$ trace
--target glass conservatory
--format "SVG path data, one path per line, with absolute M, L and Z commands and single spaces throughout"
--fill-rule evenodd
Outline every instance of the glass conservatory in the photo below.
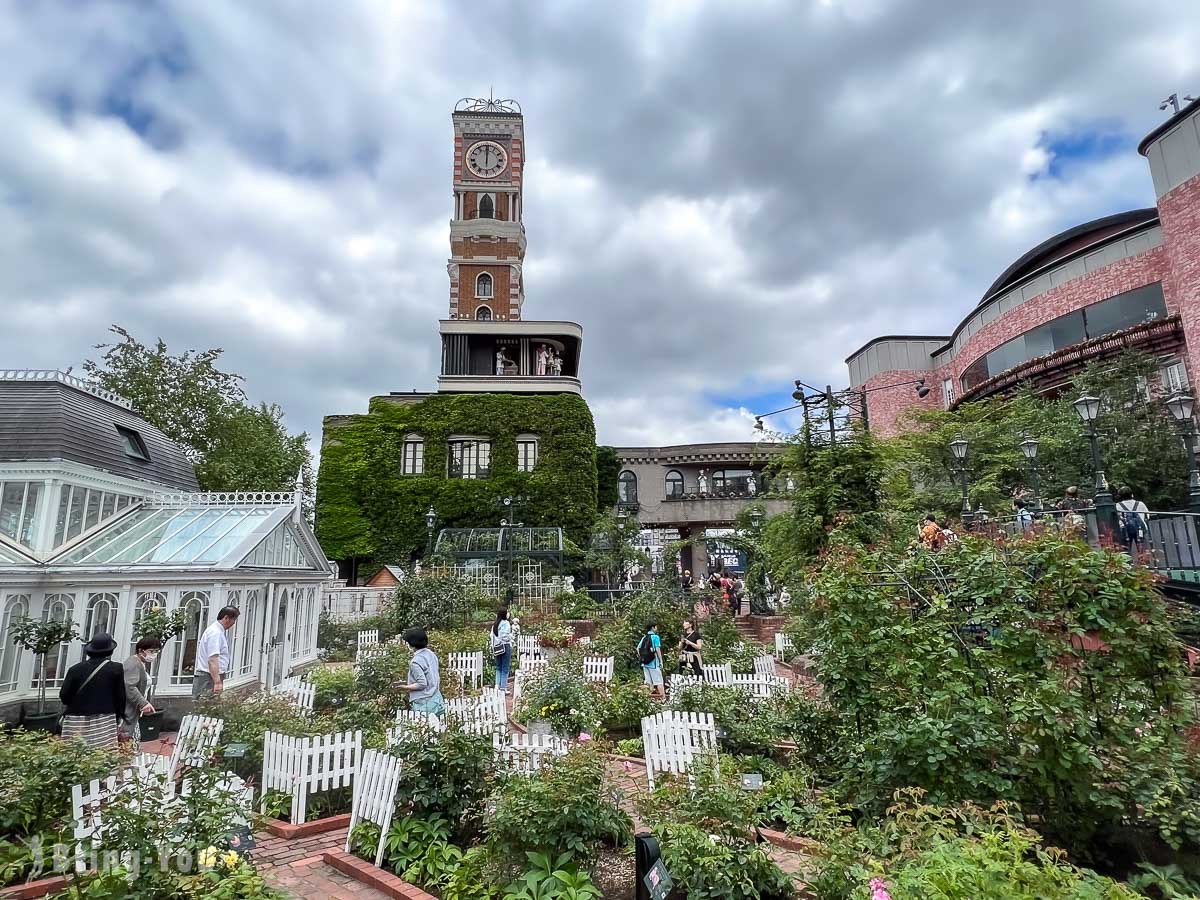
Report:
M 59 687 L 67 668 L 82 657 L 82 643 L 99 631 L 112 632 L 120 648 L 113 659 L 123 659 L 137 642 L 139 618 L 154 607 L 187 611 L 185 631 L 168 642 L 159 658 L 156 697 L 189 697 L 198 637 L 224 605 L 236 606 L 243 612 L 230 634 L 234 658 L 228 685 L 231 689 L 257 682 L 273 684 L 297 666 L 315 660 L 322 584 L 331 576 L 324 554 L 299 510 L 297 493 L 202 494 L 154 493 L 130 503 L 101 504 L 95 518 L 69 539 L 71 500 L 67 500 L 66 542 L 40 553 L 16 541 L 5 530 L 0 535 L 0 703 L 13 719 L 12 704 L 35 697 L 41 676 L 30 653 L 14 643 L 10 625 L 21 616 L 74 621 L 81 639 L 63 645 L 48 657 L 47 688 Z

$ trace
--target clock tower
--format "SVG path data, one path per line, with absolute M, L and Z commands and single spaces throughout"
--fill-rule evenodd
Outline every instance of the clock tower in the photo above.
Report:
M 522 265 L 527 245 L 523 223 L 522 185 L 525 154 L 522 113 L 515 100 L 461 99 L 453 112 L 454 140 L 453 171 L 454 208 L 450 231 L 451 256 L 447 268 L 450 281 L 449 318 L 488 321 L 521 320 L 524 297 Z

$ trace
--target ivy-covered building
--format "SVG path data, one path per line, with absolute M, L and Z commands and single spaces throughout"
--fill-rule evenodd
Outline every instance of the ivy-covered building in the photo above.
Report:
M 571 540 L 583 545 L 597 509 L 597 472 L 594 422 L 581 393 L 582 328 L 573 322 L 523 320 L 523 261 L 526 247 L 522 198 L 525 151 L 522 114 L 513 100 L 461 100 L 453 115 L 453 210 L 447 271 L 450 283 L 448 315 L 438 323 L 442 352 L 437 393 L 390 393 L 371 398 L 366 414 L 326 416 L 317 489 L 316 525 L 323 547 L 353 585 L 382 567 L 422 556 L 433 536 L 425 519 L 432 508 L 438 528 L 498 526 L 503 518 L 530 526 L 562 526 Z M 504 506 L 504 498 L 521 498 L 516 505 Z

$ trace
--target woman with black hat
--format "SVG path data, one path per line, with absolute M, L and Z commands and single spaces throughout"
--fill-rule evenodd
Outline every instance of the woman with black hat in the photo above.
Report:
M 123 667 L 110 662 L 117 645 L 110 634 L 99 632 L 83 647 L 87 658 L 71 667 L 67 672 L 59 694 L 64 707 L 62 734 L 63 739 L 78 738 L 93 748 L 114 749 L 118 746 L 118 726 L 125 712 L 126 692 Z

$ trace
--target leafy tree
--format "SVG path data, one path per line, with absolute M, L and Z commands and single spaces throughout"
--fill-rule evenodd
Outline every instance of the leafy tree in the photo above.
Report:
M 1186 455 L 1174 421 L 1160 394 L 1146 400 L 1146 387 L 1156 376 L 1157 360 L 1134 350 L 1117 358 L 1092 363 L 1058 396 L 1037 395 L 1029 386 L 1012 398 L 995 398 L 964 404 L 952 411 L 919 411 L 910 418 L 913 429 L 881 443 L 885 474 L 883 481 L 887 509 L 914 518 L 929 510 L 955 518 L 961 507 L 959 475 L 948 446 L 960 434 L 968 440 L 969 498 L 973 509 L 981 505 L 994 515 L 1010 513 L 1013 497 L 1028 493 L 1033 486 L 1029 466 L 1019 447 L 1027 436 L 1040 441 L 1036 463 L 1042 501 L 1053 504 L 1072 485 L 1080 487 L 1081 496 L 1092 496 L 1092 465 L 1087 431 L 1071 404 L 1082 393 L 1092 393 L 1104 400 L 1097 426 L 1104 470 L 1113 488 L 1127 483 L 1152 509 L 1176 509 L 1186 498 Z
M 224 491 L 246 490 L 291 491 L 298 473 L 303 473 L 307 492 L 311 495 L 313 481 L 306 434 L 289 435 L 283 423 L 283 412 L 277 405 L 250 405 L 242 388 L 243 376 L 218 369 L 222 348 L 171 354 L 162 338 L 152 346 L 141 343 L 125 328 L 115 325 L 109 330 L 119 338 L 115 342 L 98 344 L 95 349 L 103 352 L 99 360 L 85 360 L 82 368 L 97 385 L 127 398 L 144 418 L 181 446 L 196 468 L 197 478 L 203 490 Z
M 596 448 L 596 463 L 598 480 L 597 509 L 602 512 L 609 510 L 616 506 L 618 499 L 618 478 L 620 471 L 620 461 L 613 447 L 601 445 Z

